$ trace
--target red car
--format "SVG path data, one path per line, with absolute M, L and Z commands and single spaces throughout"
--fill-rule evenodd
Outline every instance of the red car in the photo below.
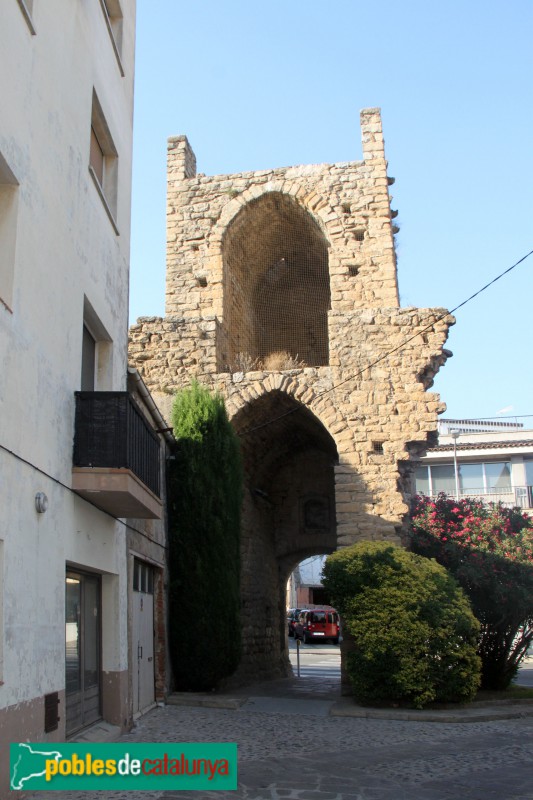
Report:
M 298 619 L 301 609 L 295 608 L 297 609 L 289 609 L 287 613 L 288 636 L 290 637 L 294 636 L 294 627 Z
M 302 639 L 305 644 L 313 641 L 330 639 L 333 644 L 338 644 L 340 633 L 339 614 L 333 609 L 315 609 L 311 610 L 301 610 L 294 628 L 294 635 L 296 639 Z

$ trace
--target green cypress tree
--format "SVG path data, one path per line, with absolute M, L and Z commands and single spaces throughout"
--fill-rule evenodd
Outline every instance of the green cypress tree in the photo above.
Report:
M 242 499 L 242 466 L 239 441 L 228 419 L 223 399 L 195 382 L 190 387 L 176 394 L 172 411 L 172 421 L 177 447 L 168 469 L 169 554 L 169 641 L 175 688 L 184 691 L 211 690 L 235 671 L 240 661 L 241 652 L 240 601 L 240 515 Z

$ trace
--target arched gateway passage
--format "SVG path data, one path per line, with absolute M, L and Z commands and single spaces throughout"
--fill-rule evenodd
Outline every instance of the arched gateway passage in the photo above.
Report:
M 242 534 L 242 589 L 243 659 L 237 678 L 254 680 L 289 674 L 286 631 L 286 585 L 289 574 L 299 561 L 313 554 L 333 552 L 336 548 L 334 485 L 334 466 L 338 457 L 335 442 L 320 421 L 304 406 L 282 391 L 273 391 L 249 404 L 239 411 L 232 421 L 241 438 L 244 459 L 245 477 Z

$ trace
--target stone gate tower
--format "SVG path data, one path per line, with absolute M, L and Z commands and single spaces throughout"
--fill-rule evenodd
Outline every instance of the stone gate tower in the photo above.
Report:
M 408 505 L 412 465 L 437 428 L 437 415 L 444 410 L 438 395 L 426 392 L 449 353 L 443 347 L 453 318 L 443 309 L 399 308 L 393 218 L 379 109 L 362 110 L 363 161 L 302 166 L 211 177 L 196 173 L 196 159 L 184 135 L 168 140 L 168 183 L 166 317 L 141 319 L 131 328 L 130 359 L 139 370 L 167 419 L 174 392 L 194 378 L 224 394 L 230 418 L 242 441 L 246 478 L 242 538 L 242 614 L 244 654 L 238 678 L 283 675 L 288 665 L 285 618 L 285 588 L 288 575 L 301 559 L 366 539 L 399 540 Z

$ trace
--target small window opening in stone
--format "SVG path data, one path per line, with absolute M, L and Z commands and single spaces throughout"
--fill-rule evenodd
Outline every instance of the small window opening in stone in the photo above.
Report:
M 359 229 L 354 232 L 354 237 L 356 241 L 358 241 L 362 242 L 364 239 L 365 234 L 364 230 Z
M 351 213 L 351 206 L 350 204 L 345 202 L 341 204 L 341 207 L 344 214 L 348 214 Z
M 349 265 L 348 270 L 348 272 L 351 277 L 355 277 L 359 274 L 360 266 L 358 265 Z
M 198 287 L 206 288 L 207 284 L 207 278 L 204 276 L 198 276 L 196 279 L 196 283 Z
M 373 441 L 372 444 L 372 452 L 378 454 L 383 454 L 384 451 L 383 446 L 383 442 L 381 441 Z
M 195 251 L 199 251 L 199 245 L 197 243 L 193 243 L 191 247 L 192 250 Z

